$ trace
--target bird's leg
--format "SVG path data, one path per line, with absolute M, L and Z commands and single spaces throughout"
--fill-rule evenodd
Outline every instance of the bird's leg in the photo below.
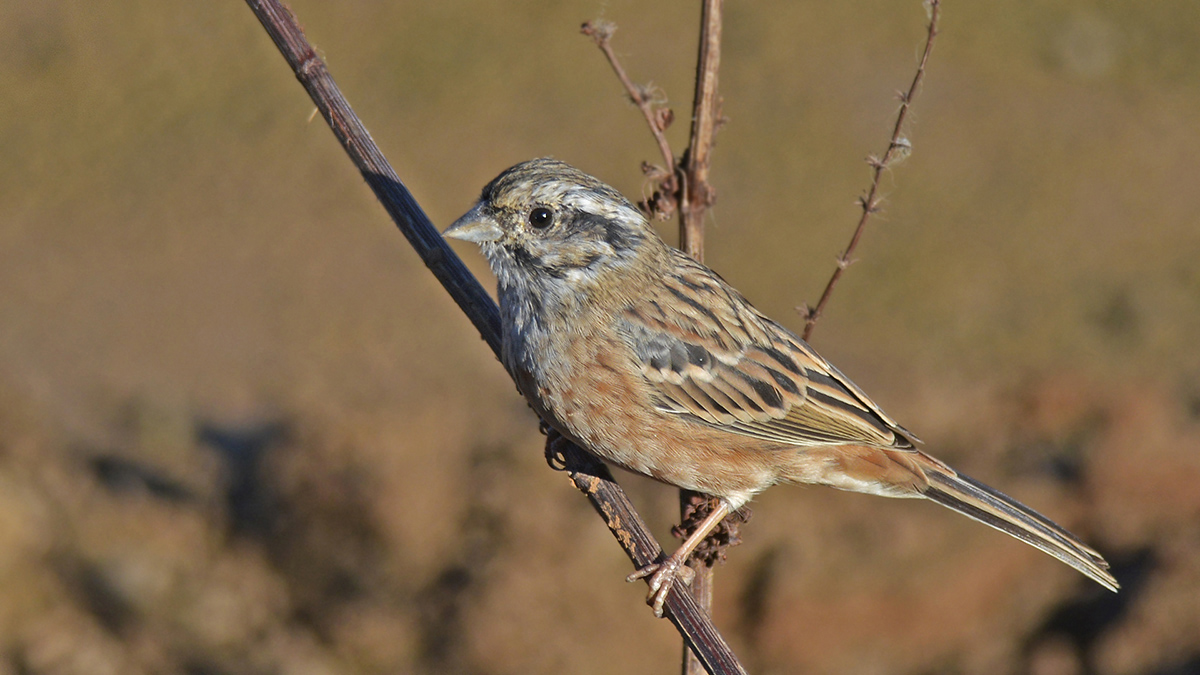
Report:
M 665 600 L 677 578 L 683 570 L 692 571 L 684 565 L 688 558 L 697 547 L 733 509 L 725 499 L 719 499 L 715 508 L 673 554 L 661 563 L 652 563 L 642 567 L 627 577 L 627 581 L 632 582 L 649 576 L 649 591 L 647 602 L 652 605 L 655 616 L 662 617 Z M 690 583 L 689 578 L 684 583 Z

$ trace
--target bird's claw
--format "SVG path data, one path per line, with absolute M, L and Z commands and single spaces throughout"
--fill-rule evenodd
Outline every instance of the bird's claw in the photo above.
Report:
M 684 585 L 690 585 L 695 575 L 695 571 L 691 568 L 684 565 L 673 557 L 661 563 L 652 563 L 644 566 L 627 576 L 627 582 L 632 582 L 649 577 L 648 583 L 649 591 L 646 602 L 651 605 L 655 616 L 661 618 L 666 599 L 677 579 L 682 581 Z

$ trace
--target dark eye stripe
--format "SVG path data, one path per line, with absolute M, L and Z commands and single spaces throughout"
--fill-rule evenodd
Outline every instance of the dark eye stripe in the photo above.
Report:
M 618 251 L 627 250 L 631 248 L 636 244 L 635 237 L 631 235 L 627 228 L 615 221 L 609 220 L 604 222 L 604 239 L 613 249 Z

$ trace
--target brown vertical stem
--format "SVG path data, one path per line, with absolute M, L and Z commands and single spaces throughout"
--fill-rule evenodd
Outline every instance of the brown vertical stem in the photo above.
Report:
M 721 119 L 718 86 L 718 72 L 720 61 L 723 0 L 703 0 L 701 33 L 697 65 L 696 84 L 689 146 L 682 163 L 685 182 L 683 186 L 680 213 L 680 247 L 697 261 L 703 261 L 703 224 L 707 209 L 713 204 L 716 195 L 708 181 L 711 154 L 715 134 Z
M 715 578 L 713 562 L 698 556 L 694 556 L 686 563 L 694 572 L 694 577 L 687 589 L 696 605 L 711 618 Z M 707 511 L 707 507 L 710 498 L 703 494 L 681 489 L 679 493 L 680 499 L 681 522 L 699 522 Z M 705 666 L 685 640 L 682 649 L 682 675 L 703 675 L 707 672 Z M 697 512 L 697 507 L 703 510 Z
M 713 603 L 714 568 L 702 561 L 689 564 L 695 573 L 690 589 L 691 596 L 701 610 L 708 613 L 711 621 L 711 614 Z M 683 645 L 682 670 L 683 675 L 705 675 L 707 671 L 705 665 L 685 641 Z M 686 497 L 686 492 L 681 492 L 681 498 Z
M 720 100 L 718 92 L 718 74 L 720 62 L 723 0 L 703 0 L 692 121 L 689 146 L 681 163 L 683 183 L 680 187 L 680 248 L 695 260 L 702 262 L 704 257 L 704 216 L 714 200 L 714 192 L 708 180 L 714 137 L 720 122 Z M 711 616 L 714 579 L 714 571 L 710 561 L 694 558 L 688 564 L 696 572 L 689 590 L 697 605 Z M 708 496 L 686 490 L 680 490 L 681 519 L 685 522 L 707 503 Z M 682 666 L 683 675 L 700 675 L 705 672 L 704 666 L 686 643 L 683 647 Z

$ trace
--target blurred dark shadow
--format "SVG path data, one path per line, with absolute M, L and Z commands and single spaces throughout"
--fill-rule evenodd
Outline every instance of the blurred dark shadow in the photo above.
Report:
M 457 545 L 440 571 L 429 584 L 418 592 L 416 599 L 420 622 L 419 641 L 421 666 L 428 673 L 474 673 L 487 671 L 467 657 L 465 649 L 469 636 L 463 613 L 474 599 L 481 594 L 486 580 L 486 570 L 503 546 L 508 532 L 508 515 L 503 507 L 507 475 L 513 470 L 512 450 L 506 446 L 498 448 L 473 448 L 463 483 L 468 505 L 459 527 Z
M 1196 675 L 1200 674 L 1200 653 L 1195 653 L 1177 662 L 1153 671 L 1148 672 L 1147 675 Z
M 233 671 L 223 668 L 208 660 L 194 659 L 183 664 L 182 668 L 185 675 L 236 675 Z
M 196 495 L 181 483 L 168 477 L 165 473 L 157 468 L 142 462 L 109 454 L 98 454 L 87 459 L 87 465 L 94 476 L 104 487 L 115 493 L 122 494 L 130 494 L 143 493 L 176 504 L 192 502 L 196 500 Z
M 1096 647 L 1105 633 L 1120 623 L 1132 606 L 1136 604 L 1149 578 L 1156 568 L 1156 556 L 1153 548 L 1147 547 L 1110 557 L 1111 571 L 1121 585 L 1120 593 L 1112 593 L 1089 582 L 1078 595 L 1060 604 L 1030 636 L 1025 645 L 1024 652 L 1027 665 L 1033 652 L 1044 643 L 1057 639 L 1065 641 L 1073 647 L 1081 665 L 1083 675 L 1090 675 L 1097 672 L 1094 663 Z
M 210 422 L 200 423 L 198 430 L 198 439 L 215 450 L 223 461 L 227 472 L 226 500 L 229 511 L 229 522 L 233 535 L 264 536 L 269 535 L 273 514 L 272 495 L 261 478 L 262 463 L 271 447 L 284 438 L 288 427 L 282 422 L 269 420 L 237 426 L 223 426 Z
M 108 631 L 114 635 L 123 636 L 127 634 L 137 620 L 135 609 L 131 606 L 124 595 L 112 584 L 111 580 L 97 564 L 73 556 L 65 555 L 59 557 L 52 563 L 62 581 L 82 602 L 83 607 Z
M 372 490 L 369 472 L 353 464 L 354 450 L 339 452 L 345 447 L 318 435 L 304 435 L 292 424 L 277 419 L 238 426 L 222 426 L 209 422 L 199 426 L 199 439 L 216 450 L 226 465 L 227 483 L 225 497 L 228 508 L 228 527 L 231 534 L 261 541 L 270 561 L 288 586 L 294 619 L 326 639 L 332 639 L 332 629 L 344 610 L 371 594 L 386 596 L 389 590 L 385 572 L 388 550 L 372 507 L 379 497 Z

